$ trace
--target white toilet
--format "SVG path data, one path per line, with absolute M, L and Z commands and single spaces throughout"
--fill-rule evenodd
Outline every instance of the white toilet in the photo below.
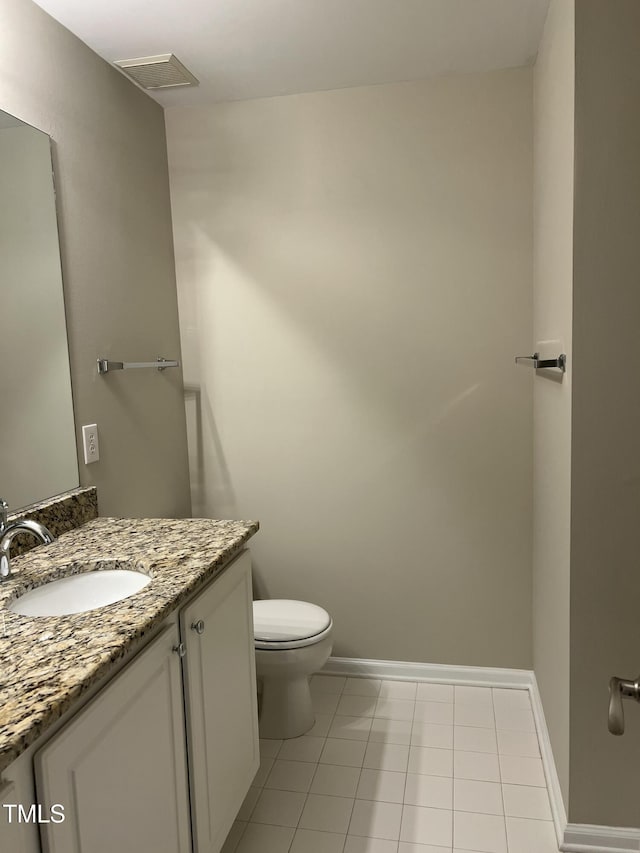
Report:
M 266 600 L 253 602 L 254 631 L 257 678 L 262 682 L 262 696 L 259 723 L 260 737 L 272 739 L 293 738 L 303 734 L 314 726 L 315 718 L 312 708 L 309 681 L 310 675 L 323 667 L 332 652 L 332 624 L 331 616 L 322 608 L 307 602 L 292 600 Z

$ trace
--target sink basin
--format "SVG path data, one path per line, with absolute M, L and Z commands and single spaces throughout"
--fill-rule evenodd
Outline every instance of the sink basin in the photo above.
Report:
M 10 603 L 7 608 L 15 613 L 27 616 L 51 616 L 68 615 L 96 609 L 122 600 L 141 590 L 150 583 L 151 578 L 139 571 L 118 568 L 97 570 L 93 566 L 93 570 L 82 572 L 51 581 L 27 592 Z

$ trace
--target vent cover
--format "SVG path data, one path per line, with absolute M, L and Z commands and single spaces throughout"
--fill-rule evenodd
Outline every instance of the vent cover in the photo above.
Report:
M 191 86 L 198 85 L 198 81 L 173 54 L 159 55 L 119 61 L 113 63 L 144 89 L 153 89 L 182 86 Z

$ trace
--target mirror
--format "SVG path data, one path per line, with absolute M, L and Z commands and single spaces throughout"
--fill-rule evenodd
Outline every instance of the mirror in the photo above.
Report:
M 7 500 L 11 511 L 78 486 L 79 481 L 55 200 L 50 140 L 48 135 L 0 111 L 0 404 L 0 496 Z

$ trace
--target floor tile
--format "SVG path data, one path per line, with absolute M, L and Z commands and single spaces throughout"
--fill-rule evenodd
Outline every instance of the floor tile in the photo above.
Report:
M 537 735 L 535 732 L 528 732 L 500 730 L 498 733 L 498 750 L 500 754 L 534 757 L 539 757 L 540 753 Z
M 445 749 L 453 749 L 454 743 L 453 730 L 453 726 L 433 724 L 418 720 L 413 722 L 411 734 L 411 744 L 416 746 L 431 747 Z
M 356 741 L 352 740 L 327 738 L 326 742 L 320 758 L 320 763 L 333 765 L 362 767 L 364 757 L 367 744 L 365 741 Z
M 454 726 L 454 749 L 470 752 L 476 752 L 497 753 L 498 749 L 495 730 L 491 729 L 474 727 Z
M 310 792 L 315 794 L 330 795 L 351 798 L 355 798 L 360 776 L 360 767 L 355 767 L 324 764 L 319 764 L 311 785 Z
M 310 681 L 310 685 L 312 692 L 316 691 L 325 693 L 340 694 L 342 693 L 347 679 L 344 677 L 336 676 L 314 675 Z
M 558 853 L 529 690 L 334 676 L 319 673 L 310 680 L 316 720 L 311 730 L 301 737 L 285 740 L 260 739 L 261 765 L 221 853 L 508 853 Z
M 272 769 L 275 759 L 271 758 L 261 758 L 260 765 L 252 783 L 252 787 L 263 787 L 267 777 Z
M 463 779 L 454 779 L 454 809 L 458 811 L 464 811 L 487 814 L 500 815 L 504 814 L 502 791 L 500 783 Z
M 493 688 L 493 698 L 495 706 L 504 708 L 508 707 L 515 708 L 520 708 L 531 709 L 531 701 L 528 689 L 515 689 Z
M 296 761 L 288 761 L 277 759 L 266 780 L 264 788 L 298 792 L 308 792 L 317 767 L 316 763 L 311 763 Z
M 348 835 L 344 851 L 344 853 L 397 853 L 398 849 L 398 842 L 394 840 L 388 840 Z M 441 850 L 440 853 L 446 853 Z
M 373 717 L 357 717 L 336 715 L 333 719 L 328 735 L 332 738 L 337 738 L 355 740 L 368 740 Z
M 500 782 L 500 770 L 498 760 L 498 756 L 494 754 L 484 753 L 467 752 L 458 750 L 453 752 L 454 758 L 454 777 L 481 781 Z
M 236 820 L 233 825 L 220 852 L 221 853 L 235 853 L 241 838 L 246 828 L 247 824 L 248 823 Z
M 294 835 L 295 829 L 282 826 L 249 823 L 244 832 L 235 853 L 288 853 Z
M 441 702 L 452 704 L 454 701 L 454 689 L 452 685 L 437 683 L 419 683 L 417 686 L 416 699 L 420 701 Z
M 379 698 L 376 703 L 374 714 L 375 717 L 379 717 L 399 720 L 412 721 L 414 716 L 415 702 L 413 700 L 386 698 Z
M 350 798 L 323 795 L 309 794 L 300 819 L 299 826 L 301 828 L 346 834 L 353 808 L 354 800 Z
M 453 774 L 453 759 L 454 753 L 452 750 L 448 750 L 425 747 L 411 746 L 409 753 L 408 772 L 413 773 L 451 777 Z
M 488 687 L 466 686 L 456 685 L 454 691 L 455 703 L 492 705 L 493 701 L 492 693 L 492 689 Z
M 475 850 L 479 853 L 507 853 L 507 846 L 504 816 L 487 815 L 464 812 L 454 812 L 454 845 L 462 849 Z
M 343 834 L 339 834 L 299 828 L 296 832 L 292 845 L 290 849 L 290 853 L 343 853 L 344 844 L 346 836 Z
M 534 732 L 536 731 L 534 716 L 532 711 L 527 708 L 513 707 L 504 707 L 497 705 L 495 711 L 496 728 L 506 730 Z
M 258 823 L 269 824 L 287 827 L 296 827 L 305 803 L 306 794 L 286 791 L 263 789 L 251 814 L 251 823 Z
M 356 678 L 348 678 L 342 694 L 351 695 L 373 696 L 377 698 L 382 682 L 378 679 Z
M 392 720 L 380 717 L 373 717 L 369 737 L 370 742 L 384 742 L 408 745 L 411 740 L 412 722 L 409 720 Z
M 518 756 L 504 755 L 500 755 L 499 758 L 502 783 L 507 784 L 526 785 L 538 787 L 546 787 L 546 783 L 541 759 L 537 758 Z
M 260 753 L 261 757 L 270 758 L 275 758 L 283 744 L 283 740 L 259 739 L 259 741 Z
M 260 795 L 262 790 L 261 788 L 257 788 L 252 786 L 247 793 L 241 806 L 236 819 L 243 821 L 248 821 Z
M 552 821 L 544 821 L 507 817 L 506 819 L 509 853 L 558 853 L 557 841 Z
M 451 810 L 453 806 L 453 780 L 449 777 L 418 774 L 407 774 L 404 802 L 409 805 Z
M 309 731 L 305 733 L 308 736 L 323 737 L 323 738 L 327 736 L 333 718 L 333 714 L 322 714 L 316 713 L 314 726 Z
M 434 724 L 452 725 L 454 716 L 454 705 L 449 703 L 437 702 L 428 702 L 416 701 L 415 706 L 414 721 L 422 721 Z
M 459 702 L 455 704 L 454 713 L 454 724 L 464 726 L 481 727 L 486 728 L 495 729 L 496 725 L 493 706 L 486 704 L 467 704 Z
M 446 847 L 450 848 L 452 844 L 452 811 L 406 805 L 403 808 L 400 837 L 400 841 L 413 843 Z
M 316 692 L 311 694 L 312 705 L 313 709 L 316 714 L 334 714 L 341 699 L 340 694 Z
M 409 746 L 398 744 L 371 742 L 367 744 L 363 765 L 365 768 L 403 772 L 406 772 L 409 753 Z
M 552 816 L 547 788 L 519 785 L 503 785 L 503 791 L 505 814 L 509 816 L 550 821 Z
M 364 768 L 361 773 L 356 794 L 357 799 L 381 801 L 395 803 L 403 803 L 405 791 L 406 773 L 393 771 L 379 770 Z
M 346 716 L 374 716 L 377 699 L 372 696 L 364 696 L 347 694 L 343 694 L 337 706 L 335 713 Z
M 349 828 L 349 835 L 363 836 L 391 840 L 398 840 L 400 833 L 400 827 L 403 808 L 401 804 L 363 800 L 356 800 Z
M 325 738 L 315 737 L 306 735 L 301 737 L 289 739 L 284 742 L 277 757 L 281 760 L 313 762 L 317 762 L 324 746 L 325 742 Z
M 412 700 L 416 699 L 417 683 L 413 682 L 382 680 L 379 696 L 381 698 L 394 698 Z

